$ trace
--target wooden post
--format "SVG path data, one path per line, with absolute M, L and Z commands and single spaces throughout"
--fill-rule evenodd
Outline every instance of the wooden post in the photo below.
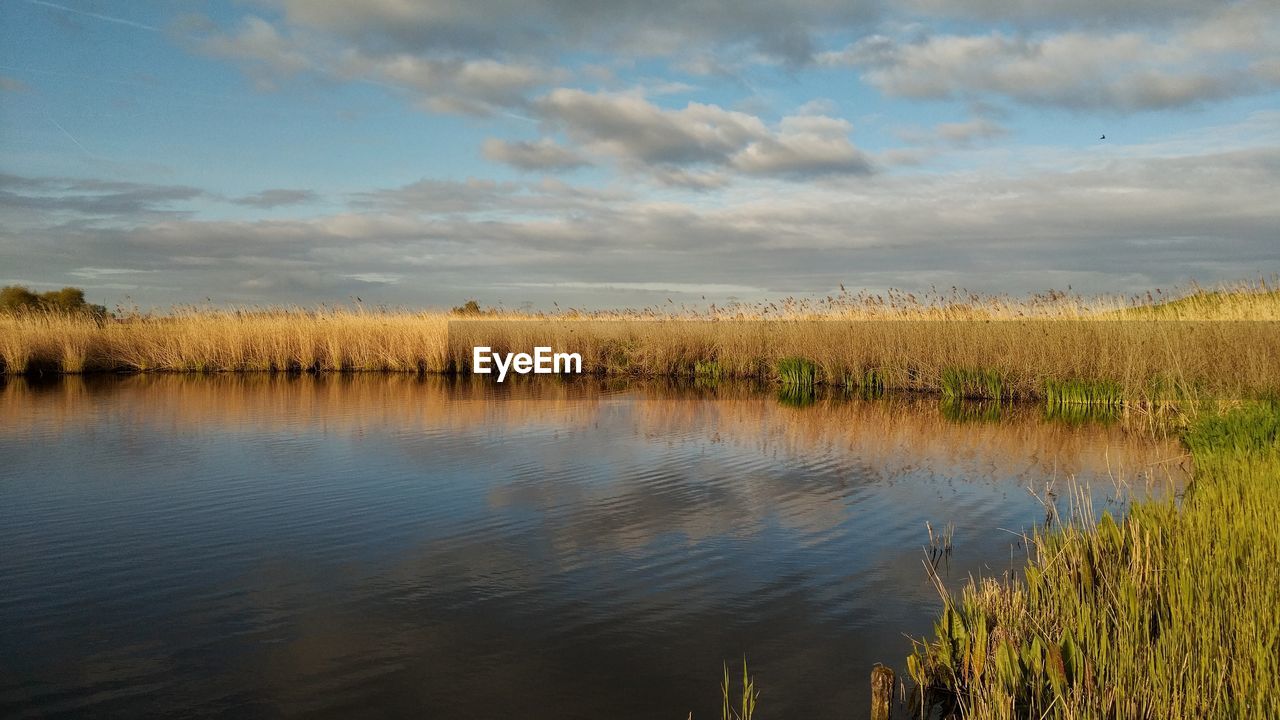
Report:
M 871 720 L 891 720 L 893 694 L 895 683 L 895 676 L 893 670 L 878 663 L 874 666 L 871 676 L 872 705 L 871 712 Z

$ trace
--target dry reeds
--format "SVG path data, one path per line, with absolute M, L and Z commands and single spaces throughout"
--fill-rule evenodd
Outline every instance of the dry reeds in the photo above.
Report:
M 652 309 L 586 314 L 573 309 L 557 315 L 489 314 L 461 316 L 447 313 L 352 309 L 179 310 L 167 315 L 132 315 L 114 320 L 38 311 L 0 316 L 0 363 L 7 374 L 50 372 L 303 372 L 364 371 L 438 373 L 466 371 L 473 346 L 484 345 L 503 352 L 529 352 L 536 344 L 582 355 L 584 372 L 632 376 L 781 378 L 801 369 L 806 382 L 951 393 L 958 397 L 998 399 L 1050 397 L 1056 402 L 1093 397 L 1089 388 L 1106 388 L 1106 400 L 1150 405 L 1205 395 L 1243 397 L 1280 390 L 1280 296 L 1264 284 L 1211 292 L 1197 291 L 1178 300 L 1153 304 L 1092 301 L 1052 294 L 1016 303 L 1004 298 L 938 297 L 842 295 L 814 305 L 798 301 L 691 313 L 677 308 L 664 317 Z

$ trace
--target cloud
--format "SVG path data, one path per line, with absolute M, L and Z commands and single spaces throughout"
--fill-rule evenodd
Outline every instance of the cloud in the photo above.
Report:
M 559 88 L 533 102 L 533 111 L 545 122 L 562 130 L 589 153 L 616 158 L 626 166 L 651 172 L 658 180 L 684 186 L 721 184 L 719 175 L 694 172 L 699 169 L 727 169 L 754 176 L 803 177 L 832 174 L 866 174 L 872 169 L 869 160 L 848 141 L 851 126 L 844 120 L 817 115 L 788 116 L 771 128 L 756 116 L 707 104 L 689 102 L 683 109 L 662 109 L 637 93 L 593 93 L 571 88 Z M 694 177 L 699 182 L 685 182 Z M 711 177 L 715 182 L 702 182 Z
M 518 186 L 511 184 L 501 184 L 495 181 L 471 178 L 465 181 L 426 179 L 397 188 L 379 190 L 356 194 L 352 202 L 358 207 L 394 212 L 433 213 L 462 213 L 475 211 L 493 205 L 517 190 Z
M 852 125 L 845 120 L 822 116 L 792 116 L 781 119 L 776 133 L 754 140 L 733 157 L 731 163 L 734 168 L 750 175 L 805 178 L 833 174 L 866 174 L 871 172 L 872 166 L 868 158 L 849 142 L 848 136 L 852 131 Z
M 575 152 L 546 138 L 531 142 L 525 141 L 506 141 L 495 138 L 485 140 L 482 148 L 484 157 L 492 161 L 504 163 L 525 171 L 555 171 L 573 169 L 584 165 L 588 162 Z
M 334 42 L 333 38 L 295 29 L 283 31 L 263 18 L 247 15 L 233 32 L 223 32 L 214 28 L 197 40 L 194 47 L 201 53 L 237 62 L 259 90 L 274 91 L 282 82 L 307 73 L 332 81 L 365 81 L 405 90 L 415 97 L 420 106 L 432 112 L 477 115 L 489 114 L 500 108 L 521 105 L 530 90 L 563 78 L 565 73 L 526 62 L 504 62 L 497 59 L 402 52 L 370 53 Z
M 1273 115 L 1264 115 L 1250 127 L 1272 129 L 1248 145 L 1244 125 L 1212 129 L 1215 137 L 1235 138 L 1236 145 L 1204 153 L 1175 142 L 1042 156 L 993 154 L 979 167 L 947 175 L 836 176 L 824 183 L 803 185 L 754 176 L 690 197 L 651 198 L 557 182 L 521 183 L 425 181 L 353 195 L 349 211 L 291 220 L 226 221 L 157 214 L 125 216 L 84 226 L 41 211 L 42 225 L 0 228 L 0 266 L 20 268 L 23 278 L 53 284 L 87 268 L 134 268 L 151 272 L 127 276 L 143 302 L 179 302 L 208 295 L 220 302 L 315 302 L 359 295 L 372 302 L 453 304 L 461 297 L 612 304 L 614 289 L 627 292 L 630 303 L 661 299 L 662 290 L 675 288 L 754 289 L 753 296 L 825 292 L 841 281 L 852 286 L 924 288 L 931 283 L 1016 292 L 1070 283 L 1084 291 L 1238 279 L 1275 264 L 1275 229 L 1280 223 L 1272 191 L 1280 182 L 1280 154 Z M 19 180 L 16 185 L 63 188 L 65 181 Z M 81 187 L 122 189 L 118 183 L 81 181 Z
M 1268 70 L 1280 55 L 1280 15 L 1263 3 L 1239 3 L 1163 35 L 1155 32 L 1093 32 L 1071 31 L 1039 35 L 1013 35 L 998 31 L 977 35 L 931 35 L 908 41 L 879 35 L 865 37 L 840 50 L 819 54 L 817 62 L 829 66 L 851 65 L 862 69 L 864 79 L 888 94 L 918 99 L 999 97 L 1026 104 L 1081 109 L 1101 109 L 1128 112 L 1181 107 L 1273 89 L 1280 83 Z
M 229 201 L 235 204 L 263 209 L 269 209 L 284 206 L 303 204 L 315 201 L 318 197 L 313 191 L 297 189 L 268 189 L 253 194 L 235 198 Z
M 898 137 L 908 143 L 909 147 L 891 149 L 880 153 L 879 159 L 888 164 L 918 164 L 941 153 L 945 148 L 967 148 L 1008 135 L 1009 129 L 986 117 L 975 117 L 960 122 L 939 123 L 931 128 L 904 127 L 894 132 Z
M 150 270 L 131 268 L 82 267 L 69 271 L 68 274 L 77 277 L 92 280 L 144 273 L 155 272 Z
M 390 273 L 359 273 L 349 274 L 344 277 L 363 283 L 378 285 L 392 285 L 397 283 L 404 279 L 402 275 Z
M 985 118 L 975 118 L 967 121 L 955 123 L 940 123 L 935 128 L 935 132 L 940 139 L 957 146 L 967 146 L 977 141 L 993 139 L 1006 135 L 1008 131 L 1002 125 Z
M 1087 24 L 1099 27 L 1110 27 L 1118 24 L 1163 24 L 1184 18 L 1201 16 L 1211 12 L 1213 4 L 1192 0 L 908 0 L 904 5 L 916 14 L 932 17 L 1010 23 L 1022 26 L 1076 25 Z
M 797 65 L 808 61 L 813 51 L 813 34 L 833 28 L 858 26 L 878 18 L 881 3 L 870 0 L 700 0 L 694 3 L 675 0 L 597 2 L 582 0 L 435 0 L 431 2 L 380 0 L 352 3 L 341 0 L 277 0 L 268 4 L 278 7 L 290 24 L 340 36 L 367 53 L 405 52 L 514 53 L 546 56 L 578 51 L 620 53 L 642 56 L 683 54 L 691 47 L 742 44 L 761 54 Z
M 526 63 L 506 62 L 490 59 L 433 58 L 405 53 L 373 57 L 356 52 L 347 52 L 342 56 L 338 72 L 345 77 L 368 78 L 408 89 L 420 98 L 421 105 L 429 111 L 454 114 L 487 115 L 501 108 L 523 106 L 528 91 L 566 77 L 563 72 L 545 69 Z
M 93 216 L 133 216 L 145 214 L 177 212 L 171 208 L 176 203 L 193 200 L 206 195 L 202 190 L 193 187 L 143 184 L 126 182 L 50 177 L 27 177 L 0 173 L 0 207 L 31 212 L 49 212 L 64 211 Z
M 242 19 L 237 30 L 233 34 L 214 33 L 202 39 L 198 45 L 204 53 L 216 57 L 233 60 L 241 64 L 260 90 L 273 90 L 279 80 L 291 78 L 301 73 L 316 70 L 316 64 L 300 42 L 279 32 L 270 22 L 255 16 L 248 16 Z

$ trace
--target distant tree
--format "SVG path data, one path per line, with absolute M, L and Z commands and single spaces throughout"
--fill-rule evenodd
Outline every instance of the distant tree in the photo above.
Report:
M 463 305 L 454 307 L 451 312 L 455 315 L 466 316 L 476 316 L 482 314 L 482 310 L 478 302 L 474 298 L 466 301 Z
M 27 287 L 14 285 L 0 288 L 0 311 L 13 312 L 27 310 L 41 310 L 65 313 L 81 313 L 91 315 L 98 319 L 108 316 L 105 306 L 86 303 L 83 289 L 72 287 L 65 287 L 60 290 L 36 294 Z
M 65 287 L 60 290 L 46 292 L 41 295 L 41 300 L 46 308 L 66 312 L 82 311 L 86 305 L 85 294 L 82 289 L 71 287 Z
M 11 311 L 26 309 L 34 309 L 39 307 L 39 296 L 23 286 L 6 286 L 0 289 L 0 310 Z

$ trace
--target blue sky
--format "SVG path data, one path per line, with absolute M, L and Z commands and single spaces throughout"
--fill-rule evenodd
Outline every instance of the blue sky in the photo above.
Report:
M 1272 2 L 921 0 L 892 4 L 875 0 L 700 0 L 693 2 L 514 0 L 248 0 L 230 3 L 0 0 L 0 281 L 44 288 L 78 285 L 107 304 L 343 302 L 354 296 L 395 305 L 442 306 L 473 297 L 488 303 L 606 307 L 825 294 L 838 287 L 921 290 L 934 286 L 1017 293 L 1067 287 L 1086 292 L 1133 292 L 1179 284 L 1256 278 L 1280 271 L 1280 9 Z

